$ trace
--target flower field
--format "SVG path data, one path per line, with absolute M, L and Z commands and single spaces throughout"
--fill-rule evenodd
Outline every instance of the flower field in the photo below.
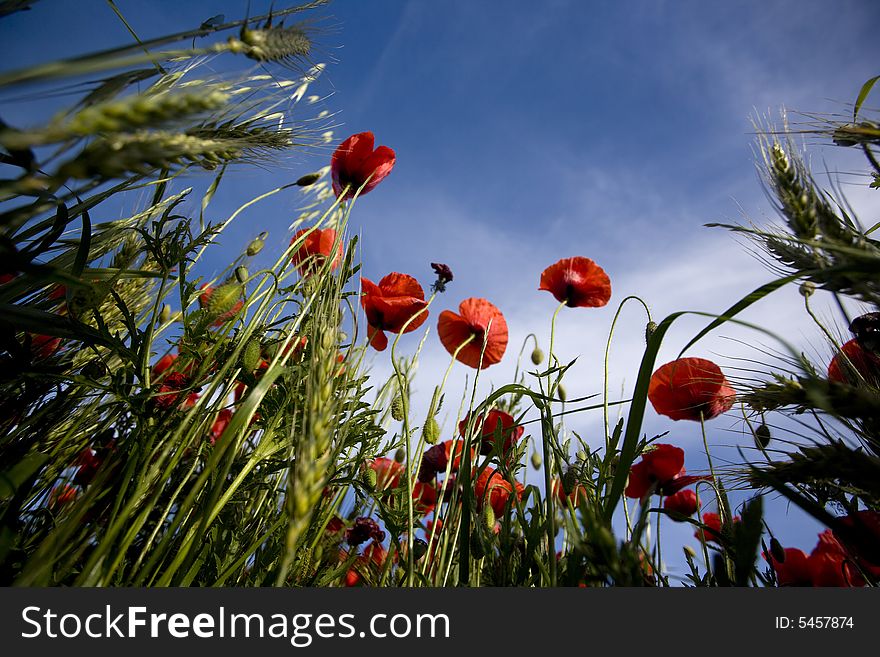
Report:
M 854 155 L 861 191 L 880 191 L 880 125 L 869 105 L 877 78 L 854 81 L 852 111 L 802 127 L 758 125 L 755 143 L 762 182 L 778 215 L 769 223 L 714 224 L 740 238 L 766 266 L 766 282 L 723 310 L 686 308 L 656 317 L 647 299 L 619 293 L 603 247 L 577 242 L 537 270 L 511 265 L 506 277 L 526 281 L 546 304 L 545 331 L 519 342 L 515 316 L 490 293 L 460 294 L 458 263 L 436 261 L 426 238 L 423 269 L 408 271 L 389 259 L 379 275 L 364 275 L 361 249 L 371 230 L 356 223 L 359 211 L 378 196 L 395 197 L 394 176 L 409 164 L 394 151 L 394 132 L 341 130 L 316 94 L 333 67 L 318 60 L 326 33 L 310 17 L 324 1 L 236 19 L 217 16 L 168 37 L 134 40 L 130 46 L 0 72 L 0 94 L 14 94 L 33 84 L 48 95 L 88 77 L 92 86 L 61 96 L 60 109 L 45 123 L 0 126 L 0 583 L 7 586 L 558 587 L 866 587 L 880 582 L 880 254 L 876 218 L 860 221 L 839 188 L 820 184 L 799 141 L 802 133 Z M 794 345 L 784 326 L 756 326 L 741 316 L 795 288 L 813 335 L 831 357 L 824 360 Z M 747 364 L 747 377 L 704 350 L 705 338 L 735 325 L 775 339 L 779 349 Z M 596 361 L 559 350 L 561 321 L 590 323 L 603 307 L 615 312 Z M 236 243 L 223 238 L 277 197 L 296 207 L 293 223 Z M 608 369 L 613 336 L 624 329 L 639 335 L 637 366 L 614 393 Z M 298 171 L 279 187 L 263 185 L 261 173 L 287 152 L 321 154 L 319 169 Z M 737 457 L 720 456 L 711 438 L 725 420 L 739 426 Z M 565 385 L 588 366 L 602 373 L 602 388 L 573 396 Z M 252 193 L 236 197 L 234 212 L 217 212 L 217 200 L 239 175 Z M 781 525 L 802 522 L 820 527 L 808 543 L 789 544 Z M 810 306 L 822 294 L 833 300 L 836 316 L 822 317 Z M 431 346 L 442 348 L 444 367 L 419 367 Z M 675 343 L 683 318 L 700 323 L 687 340 Z M 701 437 L 699 444 L 679 440 L 684 425 Z M 11 14 L 30 3 L 2 3 Z M 693 453 L 706 467 L 684 467 Z M 783 501 L 791 515 L 767 511 Z M 515 362 L 513 377 L 494 373 Z M 584 417 L 598 430 L 579 430 Z M 666 534 L 688 539 L 672 546 Z

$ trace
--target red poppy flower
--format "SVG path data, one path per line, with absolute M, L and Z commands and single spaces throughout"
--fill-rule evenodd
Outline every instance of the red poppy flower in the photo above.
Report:
M 441 532 L 443 525 L 443 520 L 439 518 L 433 521 L 429 520 L 425 523 L 425 532 L 426 538 L 430 538 L 433 534 L 435 536 Z
M 161 358 L 153 365 L 152 372 L 153 377 L 157 378 L 161 375 L 174 363 L 178 356 L 177 354 L 169 354 L 171 353 L 165 355 Z
M 355 519 L 353 526 L 345 530 L 344 535 L 344 539 L 350 546 L 357 546 L 371 539 L 380 542 L 385 539 L 385 533 L 379 527 L 378 523 L 370 517 L 359 517 Z
M 404 468 L 403 464 L 391 459 L 383 457 L 379 457 L 370 462 L 368 466 L 376 472 L 376 489 L 381 491 L 383 490 L 397 488 L 400 484 L 401 477 L 404 472 Z
M 633 465 L 630 470 L 629 479 L 625 492 L 626 497 L 642 499 L 656 483 L 655 493 L 671 496 L 685 487 L 699 481 L 712 479 L 708 476 L 689 476 L 685 474 L 684 461 L 684 451 L 680 448 L 667 444 L 656 444 L 652 450 L 643 453 L 641 461 Z
M 34 357 L 41 360 L 46 359 L 52 356 L 59 350 L 61 343 L 61 338 L 44 335 L 31 335 L 30 350 Z
M 383 351 L 389 343 L 384 331 L 395 333 L 416 331 L 428 317 L 423 289 L 414 277 L 394 272 L 381 279 L 378 285 L 365 278 L 361 278 L 362 293 L 361 302 L 364 309 L 369 327 L 370 344 L 378 351 Z
M 855 567 L 842 544 L 835 537 L 831 530 L 825 530 L 820 534 L 818 543 L 808 558 L 808 564 L 811 575 L 813 586 L 818 587 L 838 587 L 863 586 L 865 582 Z
M 445 441 L 430 448 L 424 453 L 419 470 L 418 480 L 422 482 L 429 482 L 435 478 L 437 474 L 445 473 L 451 457 L 453 462 L 450 468 L 450 474 L 458 471 L 463 453 L 464 445 L 464 440 L 455 439 Z M 471 458 L 475 456 L 475 450 L 471 447 Z
M 160 385 L 157 395 L 153 398 L 153 402 L 157 408 L 164 410 L 174 407 L 180 400 L 181 393 L 189 384 L 189 380 L 187 376 L 179 372 L 173 372 L 164 377 L 161 387 Z
M 500 310 L 488 301 L 480 298 L 470 298 L 461 302 L 458 314 L 448 310 L 441 312 L 438 323 L 438 332 L 441 342 L 450 354 L 454 354 L 459 347 L 467 342 L 465 346 L 458 351 L 457 360 L 471 367 L 484 369 L 499 362 L 503 357 L 508 341 L 508 329 L 507 324 Z M 485 341 L 486 347 L 482 354 Z
M 513 487 L 504 477 L 501 473 L 492 468 L 486 468 L 481 472 L 474 485 L 474 493 L 479 507 L 486 503 L 491 506 L 496 516 L 503 515 L 511 496 L 515 495 L 518 500 L 525 488 L 518 481 Z
M 676 360 L 662 366 L 653 373 L 649 384 L 648 397 L 657 413 L 675 420 L 690 420 L 711 419 L 729 410 L 733 405 L 735 398 L 735 392 L 729 385 L 721 369 L 714 363 L 706 359 L 689 357 Z
M 563 302 L 570 307 L 601 307 L 607 304 L 611 296 L 611 282 L 604 270 L 592 260 L 587 258 L 579 256 L 560 260 L 543 271 L 540 280 L 539 290 L 549 291 L 558 301 Z
M 694 535 L 698 539 L 702 539 L 702 533 L 705 533 L 705 540 L 720 543 L 722 534 L 722 526 L 720 514 L 710 512 L 702 515 L 702 524 L 706 526 L 702 531 L 698 528 Z M 740 522 L 740 516 L 734 516 L 731 522 L 736 523 Z
M 580 503 L 588 501 L 588 496 L 586 487 L 579 483 L 569 494 L 565 494 L 565 488 L 562 482 L 559 478 L 555 478 L 551 483 L 551 494 L 555 494 L 562 506 L 567 506 L 569 500 L 574 507 L 578 507 Z
M 664 509 L 681 514 L 683 516 L 690 516 L 697 512 L 698 506 L 698 499 L 695 490 L 686 489 L 679 491 L 668 497 L 664 501 Z M 673 520 L 679 520 L 675 516 L 671 516 Z
M 502 454 L 506 455 L 521 437 L 524 432 L 524 426 L 516 426 L 514 418 L 509 414 L 493 408 L 485 415 L 481 414 L 476 418 L 474 428 L 474 435 L 481 438 L 480 453 L 486 455 L 491 453 L 495 444 L 496 432 L 500 434 L 503 441 Z M 464 438 L 470 418 L 469 414 L 459 424 L 459 435 Z
M 53 510 L 56 511 L 73 502 L 77 497 L 79 493 L 78 489 L 68 484 L 62 484 L 53 488 L 50 493 L 48 501 L 48 507 Z
M 77 470 L 74 476 L 74 481 L 79 485 L 84 487 L 88 485 L 94 478 L 103 461 L 92 448 L 86 447 L 79 455 L 77 459 Z
M 292 254 L 291 261 L 297 268 L 302 276 L 322 267 L 328 258 L 333 257 L 330 265 L 331 271 L 339 266 L 343 256 L 343 248 L 341 239 L 337 241 L 337 233 L 333 228 L 321 229 L 308 228 L 297 231 L 291 241 L 291 245 L 303 238 L 300 244 Z
M 384 547 L 379 543 L 374 541 L 364 548 L 363 552 L 356 560 L 354 566 L 346 573 L 345 580 L 345 587 L 356 586 L 362 583 L 364 574 L 371 573 L 371 574 L 380 572 L 383 568 L 388 555 Z M 343 561 L 348 558 L 348 552 L 341 551 L 339 560 Z
M 863 348 L 855 338 L 842 345 L 841 352 L 835 355 L 828 367 L 827 376 L 829 380 L 841 383 L 847 383 L 851 385 L 859 385 L 863 380 L 874 387 L 880 387 L 880 358 Z
M 330 534 L 336 534 L 340 532 L 345 528 L 345 524 L 343 520 L 338 516 L 334 515 L 328 522 L 325 528 L 325 533 Z
M 220 326 L 234 318 L 242 308 L 244 304 L 239 298 L 229 310 L 217 316 L 213 323 L 215 327 Z M 199 304 L 201 308 L 208 308 L 210 300 L 216 289 L 206 283 L 199 288 L 203 291 L 199 296 Z
M 337 198 L 344 192 L 343 200 L 354 197 L 359 189 L 361 196 L 370 192 L 390 173 L 395 163 L 395 153 L 390 147 L 380 146 L 374 150 L 374 134 L 368 131 L 350 136 L 338 146 L 331 159 L 331 174 L 333 190 Z
M 231 409 L 222 409 L 219 413 L 212 426 L 209 436 L 210 443 L 214 445 L 221 437 L 231 421 L 233 413 Z
M 802 550 L 794 548 L 784 548 L 785 561 L 781 562 L 771 555 L 769 557 L 769 561 L 776 574 L 777 580 L 779 586 L 812 586 L 812 575 L 809 567 L 808 556 Z M 768 555 L 764 554 L 766 559 Z
M 840 520 L 842 526 L 840 533 L 834 532 L 835 536 L 841 544 L 845 546 L 860 568 L 876 579 L 880 579 L 880 511 L 862 510 L 848 515 Z
M 416 482 L 413 487 L 413 494 L 414 512 L 418 515 L 427 515 L 435 508 L 438 498 L 438 492 L 436 486 L 432 483 Z

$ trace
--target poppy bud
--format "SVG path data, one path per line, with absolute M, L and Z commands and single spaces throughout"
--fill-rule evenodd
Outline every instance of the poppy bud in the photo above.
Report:
M 755 431 L 755 441 L 757 446 L 761 449 L 766 449 L 771 439 L 771 433 L 769 427 L 765 424 L 761 423 Z
M 307 174 L 301 177 L 296 181 L 295 185 L 302 187 L 308 187 L 312 185 L 320 179 L 321 174 L 316 172 L 314 173 Z
M 375 469 L 367 467 L 363 472 L 363 482 L 366 487 L 370 489 L 375 489 L 377 484 L 377 474 Z
M 99 359 L 96 358 L 89 361 L 82 369 L 82 375 L 90 379 L 98 379 L 107 373 L 107 369 Z
M 240 359 L 240 363 L 243 370 L 249 373 L 253 372 L 259 364 L 261 356 L 261 345 L 259 339 L 252 337 L 245 345 L 241 353 Z
M 211 292 L 208 299 L 207 308 L 208 312 L 211 316 L 216 317 L 228 312 L 235 306 L 241 295 L 241 288 L 239 284 L 230 282 L 219 286 Z
M 391 407 L 391 414 L 392 418 L 396 421 L 402 421 L 404 418 L 404 406 L 402 398 L 403 397 L 397 396 L 392 400 Z
M 563 402 L 565 402 L 567 398 L 567 391 L 561 383 L 557 387 L 557 392 L 559 399 Z
M 419 561 L 427 553 L 428 549 L 428 544 L 423 540 L 419 538 L 415 538 L 413 542 L 413 557 L 415 561 Z
M 569 467 L 566 471 L 563 477 L 562 482 L 563 489 L 566 495 L 571 495 L 574 491 L 578 483 L 577 469 L 573 467 Z
M 433 416 L 428 418 L 422 432 L 422 435 L 426 443 L 433 445 L 437 443 L 440 433 L 439 425 Z
M 543 351 L 536 346 L 531 355 L 531 360 L 534 365 L 540 365 L 544 359 L 544 355 Z
M 588 457 L 587 453 L 583 450 L 579 450 L 576 455 L 576 457 L 579 461 L 583 462 L 587 461 Z
M 264 246 L 264 240 L 269 233 L 263 232 L 249 244 L 246 250 L 246 254 L 249 256 L 254 256 L 260 253 Z
M 534 469 L 538 470 L 541 467 L 542 461 L 541 457 L 536 451 L 531 454 L 531 463 Z
M 799 290 L 800 293 L 803 297 L 808 298 L 814 293 L 816 289 L 816 285 L 811 281 L 805 281 L 800 285 Z
M 168 323 L 171 317 L 171 308 L 167 305 L 163 305 L 163 307 L 159 317 L 161 323 L 163 324 Z
M 481 518 L 484 527 L 490 532 L 494 531 L 496 520 L 495 514 L 491 504 L 485 504 L 482 509 Z
M 775 537 L 771 538 L 770 547 L 771 554 L 775 561 L 781 564 L 785 562 L 786 554 L 784 549 L 779 541 Z
M 394 455 L 394 460 L 399 463 L 403 463 L 406 459 L 406 452 L 404 448 L 398 448 Z
M 657 329 L 658 325 L 653 321 L 649 321 L 646 326 L 645 333 L 645 337 L 646 343 L 650 342 L 651 337 Z
M 485 554 L 485 549 L 480 532 L 475 529 L 472 533 L 470 539 L 470 544 L 471 552 L 475 559 L 481 559 Z
M 691 546 L 687 545 L 686 545 L 684 546 L 683 547 L 683 551 L 688 559 L 692 559 L 696 557 L 696 552 Z
M 236 268 L 235 273 L 236 280 L 240 283 L 245 283 L 249 277 L 248 269 L 244 266 L 240 266 Z

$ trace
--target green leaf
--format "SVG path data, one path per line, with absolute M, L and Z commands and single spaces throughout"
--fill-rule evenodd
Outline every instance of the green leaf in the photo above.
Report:
M 856 121 L 859 110 L 876 82 L 880 80 L 880 76 L 875 76 L 864 83 L 859 93 L 854 106 L 853 117 Z
M 734 550 L 734 573 L 736 585 L 742 587 L 747 586 L 755 564 L 763 530 L 762 518 L 763 514 L 763 499 L 762 495 L 757 495 L 745 505 L 741 517 L 741 522 L 732 524 L 734 536 L 733 540 Z
M 696 336 L 683 347 L 679 355 L 679 358 L 692 346 L 710 332 L 723 324 L 753 304 L 785 285 L 798 279 L 799 275 L 791 275 L 776 280 L 761 286 L 739 301 L 729 308 L 697 334 Z
M 10 469 L 0 474 L 0 498 L 8 498 L 13 496 L 21 486 L 31 478 L 49 459 L 48 455 L 41 453 L 34 453 L 25 457 Z

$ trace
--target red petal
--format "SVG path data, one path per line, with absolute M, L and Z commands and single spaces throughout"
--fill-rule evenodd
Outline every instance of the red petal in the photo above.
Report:
M 561 260 L 544 270 L 541 276 L 539 290 L 549 291 L 559 302 L 564 302 L 570 307 L 600 307 L 607 304 L 611 296 L 611 284 L 609 278 L 603 269 L 592 260 L 587 258 L 578 256 Z
M 675 420 L 690 420 L 711 419 L 729 410 L 734 402 L 735 394 L 718 366 L 711 361 L 699 358 L 684 358 L 662 365 L 652 376 L 649 386 L 648 397 L 657 413 Z

